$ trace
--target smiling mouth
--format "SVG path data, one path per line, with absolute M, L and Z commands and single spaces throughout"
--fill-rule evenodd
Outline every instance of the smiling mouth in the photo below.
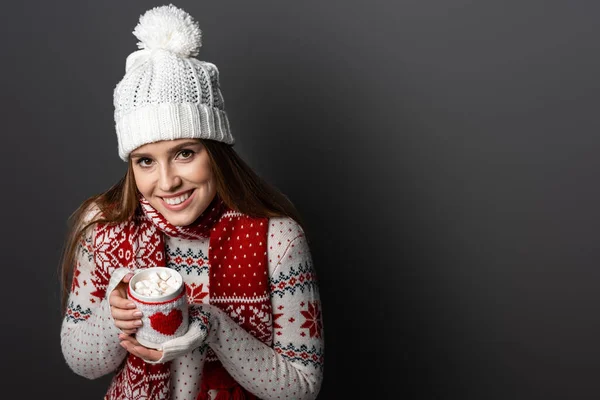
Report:
M 182 203 L 186 200 L 191 196 L 192 191 L 188 191 L 182 195 L 176 197 L 166 198 L 162 197 L 163 201 L 169 205 L 178 205 Z

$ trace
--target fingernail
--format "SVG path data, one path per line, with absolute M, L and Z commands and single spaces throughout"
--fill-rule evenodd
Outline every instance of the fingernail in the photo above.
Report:
M 134 303 L 130 303 L 126 306 L 129 308 L 136 308 L 136 307 Z
M 137 326 L 142 326 L 142 321 L 140 320 L 138 320 L 134 322 L 134 325 Z
M 137 311 L 133 313 L 133 316 L 136 317 L 141 317 L 143 315 L 141 311 Z

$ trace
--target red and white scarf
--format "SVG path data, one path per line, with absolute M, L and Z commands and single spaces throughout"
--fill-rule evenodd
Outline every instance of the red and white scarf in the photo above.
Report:
M 122 266 L 133 270 L 155 266 L 166 266 L 164 235 L 188 239 L 210 238 L 208 255 L 209 263 L 209 273 L 210 303 L 226 312 L 243 328 L 268 345 L 272 345 L 272 321 L 265 322 L 254 317 L 251 310 L 258 309 L 266 315 L 272 315 L 267 270 L 268 262 L 266 249 L 268 218 L 252 218 L 229 209 L 217 195 L 203 214 L 191 225 L 184 227 L 173 226 L 140 195 L 141 211 L 130 221 L 115 225 L 97 224 L 94 243 L 94 257 L 96 265 L 93 280 L 97 289 L 95 295 L 103 298 L 112 271 Z M 140 358 L 128 353 L 126 360 L 116 373 L 105 396 L 105 400 L 170 399 L 170 362 L 159 364 L 148 364 Z M 257 399 L 236 383 L 209 348 L 198 400 L 208 399 L 208 390 L 219 389 L 218 399 Z M 240 259 L 244 259 L 244 278 L 232 268 L 219 269 L 219 274 L 210 272 L 222 265 L 229 265 Z M 264 289 L 253 291 L 252 296 L 240 296 L 234 293 L 238 283 Z M 243 257 L 251 246 L 253 257 Z M 232 241 L 236 241 L 236 246 L 231 246 Z M 239 241 L 241 231 L 245 233 Z

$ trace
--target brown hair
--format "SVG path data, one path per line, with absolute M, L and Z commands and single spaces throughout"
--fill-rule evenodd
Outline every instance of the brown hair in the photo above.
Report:
M 305 230 L 305 226 L 295 206 L 284 194 L 257 175 L 253 170 L 236 152 L 231 145 L 216 141 L 199 139 L 209 155 L 211 167 L 216 184 L 217 193 L 228 207 L 234 210 L 253 217 L 291 217 Z M 118 182 L 106 191 L 86 199 L 68 218 L 68 234 L 65 242 L 59 267 L 62 287 L 61 298 L 61 308 L 65 312 L 78 244 L 84 232 L 95 223 L 117 224 L 130 220 L 138 210 L 139 204 L 137 197 L 138 193 L 134 177 L 131 161 L 130 159 L 127 172 Z M 86 223 L 83 222 L 84 217 L 94 205 L 98 207 L 100 213 Z

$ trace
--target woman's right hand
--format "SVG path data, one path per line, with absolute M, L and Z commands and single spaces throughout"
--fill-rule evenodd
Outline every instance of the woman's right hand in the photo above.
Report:
M 109 302 L 112 316 L 115 322 L 115 326 L 127 335 L 131 335 L 136 332 L 138 327 L 142 325 L 141 319 L 142 315 L 141 311 L 137 310 L 135 305 L 127 296 L 127 289 L 129 281 L 133 275 L 133 273 L 128 273 L 112 292 L 109 296 Z

